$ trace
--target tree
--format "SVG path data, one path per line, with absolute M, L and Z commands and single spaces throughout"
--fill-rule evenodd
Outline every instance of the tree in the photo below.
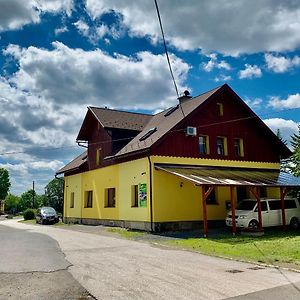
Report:
M 3 213 L 4 209 L 4 200 L 8 193 L 10 185 L 9 174 L 7 170 L 3 168 L 0 168 L 0 214 Z
M 286 145 L 287 145 L 287 141 L 283 139 L 280 129 L 277 129 L 276 136 L 277 134 L 277 136 L 281 141 L 283 143 Z
M 4 200 L 8 193 L 10 185 L 9 174 L 7 170 L 3 168 L 0 168 L 0 200 Z
M 27 209 L 28 208 L 37 208 L 41 206 L 42 204 L 42 199 L 40 196 L 36 194 L 36 192 L 31 189 L 28 190 L 21 195 L 20 204 L 20 209 L 23 211 Z M 34 200 L 33 198 L 34 195 Z
M 291 138 L 291 144 L 293 148 L 293 153 L 291 158 L 292 164 L 292 168 L 291 166 L 292 172 L 295 176 L 300 176 L 300 125 L 298 125 L 298 133 L 294 133 Z
M 20 210 L 20 197 L 14 195 L 9 193 L 6 197 L 5 200 L 5 211 L 9 213 L 14 214 Z
M 63 179 L 55 178 L 49 182 L 45 188 L 45 194 L 46 198 L 45 205 L 53 207 L 55 210 L 62 213 L 63 211 L 63 203 L 64 195 L 63 191 L 64 183 Z

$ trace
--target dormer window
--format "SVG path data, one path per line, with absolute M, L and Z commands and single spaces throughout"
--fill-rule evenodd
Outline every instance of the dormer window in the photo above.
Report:
M 224 115 L 223 103 L 218 102 L 217 105 L 217 114 L 220 118 L 221 117 Z
M 146 139 L 152 135 L 153 133 L 157 131 L 157 127 L 153 127 L 155 128 L 151 128 L 138 140 L 141 141 L 142 141 Z
M 175 111 L 178 109 L 179 105 L 177 105 L 175 106 L 170 108 L 164 115 L 166 117 L 170 115 Z

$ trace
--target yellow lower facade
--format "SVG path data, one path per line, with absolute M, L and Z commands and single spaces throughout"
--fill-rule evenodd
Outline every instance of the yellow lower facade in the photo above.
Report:
M 154 163 L 183 164 L 205 166 L 239 167 L 273 169 L 279 169 L 279 164 L 271 163 L 246 162 L 205 159 L 153 156 L 143 158 L 74 175 L 65 177 L 64 204 L 64 215 L 65 219 L 115 220 L 137 222 L 170 222 L 201 221 L 203 216 L 202 205 L 202 195 L 201 188 L 170 174 L 154 169 Z M 226 215 L 226 205 L 230 200 L 230 187 L 215 187 L 216 203 L 207 206 L 209 220 L 224 220 Z M 268 188 L 266 192 L 268 197 L 279 198 L 279 188 Z M 115 189 L 114 205 L 108 205 L 108 189 Z M 88 192 L 92 193 L 92 201 L 88 204 Z

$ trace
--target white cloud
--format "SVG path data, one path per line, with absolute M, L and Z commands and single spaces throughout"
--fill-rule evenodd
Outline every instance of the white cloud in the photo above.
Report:
M 55 30 L 55 34 L 56 36 L 62 33 L 67 32 L 68 32 L 68 29 L 65 25 L 64 27 L 56 28 Z
M 295 93 L 297 94 L 290 95 L 286 98 L 288 99 L 281 99 L 278 97 L 271 97 L 268 103 L 268 106 L 277 109 L 287 109 L 300 108 L 300 95 L 299 93 Z
M 293 134 L 298 132 L 298 124 L 292 120 L 288 120 L 280 118 L 271 118 L 269 119 L 262 120 L 266 123 L 266 125 L 270 127 L 276 135 L 278 128 L 284 141 L 285 139 L 290 145 L 291 137 Z
M 267 66 L 268 69 L 276 73 L 283 73 L 296 66 L 299 66 L 300 64 L 300 58 L 299 56 L 295 56 L 292 58 L 287 58 L 283 56 L 276 56 L 272 54 L 267 53 L 266 55 L 265 53 L 265 59 Z
M 258 0 L 228 0 L 221 3 L 217 0 L 191 0 L 187 1 L 181 0 L 165 0 L 159 2 L 160 10 L 166 35 L 167 42 L 179 49 L 187 50 L 196 49 L 201 49 L 207 53 L 217 51 L 224 54 L 237 55 L 241 53 L 253 53 L 271 51 L 283 51 L 294 50 L 300 46 L 300 2 L 293 0 L 282 1 L 278 0 L 268 0 L 264 1 Z M 153 1 L 138 0 L 134 1 L 104 0 L 86 0 L 87 11 L 94 20 L 106 13 L 113 11 L 121 15 L 120 22 L 127 27 L 131 36 L 149 37 L 154 44 L 161 39 L 157 18 Z
M 223 60 L 222 60 L 219 62 L 217 58 L 217 54 L 214 53 L 207 56 L 211 59 L 206 63 L 203 63 L 202 65 L 203 69 L 207 72 L 211 72 L 214 68 L 219 69 L 231 70 L 231 68 L 230 64 Z
M 262 99 L 261 98 L 257 98 L 253 99 L 246 98 L 245 100 L 246 104 L 252 108 L 253 109 L 255 109 L 260 107 L 262 103 Z
M 87 37 L 89 36 L 89 32 L 90 28 L 88 24 L 82 20 L 78 20 L 77 22 L 73 23 L 74 25 L 83 36 Z
M 46 12 L 53 13 L 58 13 L 63 12 L 70 16 L 72 11 L 73 5 L 73 1 L 71 0 L 28 0 L 0 0 L 0 32 L 6 30 L 13 30 L 21 28 L 26 24 L 35 23 L 39 23 L 41 15 Z
M 216 76 L 214 79 L 215 82 L 219 82 L 221 81 L 226 82 L 232 80 L 232 77 L 230 75 L 226 75 L 222 74 L 220 76 Z
M 11 45 L 5 53 L 16 54 L 20 68 L 10 80 L 20 89 L 29 90 L 32 94 L 41 96 L 56 103 L 70 103 L 70 98 L 75 103 L 83 105 L 89 104 L 127 109 L 153 109 L 162 108 L 174 103 L 176 98 L 166 61 L 165 55 L 155 55 L 148 52 L 140 52 L 130 57 L 117 54 L 111 56 L 98 49 L 93 51 L 84 51 L 80 49 L 72 49 L 59 42 L 53 43 L 54 49 L 53 51 L 31 47 L 17 51 L 11 51 L 16 48 Z M 171 53 L 171 58 L 176 80 L 180 90 L 187 89 L 184 83 L 190 66 Z
M 239 78 L 242 79 L 247 79 L 258 78 L 262 76 L 262 74 L 261 70 L 257 65 L 253 65 L 245 64 L 245 69 L 240 71 L 239 72 Z
M 46 12 L 54 13 L 61 12 L 65 12 L 69 17 L 72 13 L 73 5 L 73 0 L 36 0 L 37 6 L 41 11 Z
M 91 43 L 96 44 L 97 44 L 99 40 L 104 39 L 105 44 L 109 44 L 110 40 L 109 42 L 108 36 L 114 39 L 118 39 L 122 36 L 124 32 L 124 28 L 121 26 L 112 25 L 108 26 L 105 24 L 97 25 L 91 24 L 91 26 L 87 24 L 84 20 L 81 19 L 74 23 L 73 24 L 81 35 L 88 38 Z

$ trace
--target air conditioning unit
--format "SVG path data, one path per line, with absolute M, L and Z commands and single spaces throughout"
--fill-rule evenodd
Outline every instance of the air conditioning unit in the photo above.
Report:
M 196 136 L 197 134 L 197 128 L 195 127 L 188 126 L 186 129 L 186 136 Z

